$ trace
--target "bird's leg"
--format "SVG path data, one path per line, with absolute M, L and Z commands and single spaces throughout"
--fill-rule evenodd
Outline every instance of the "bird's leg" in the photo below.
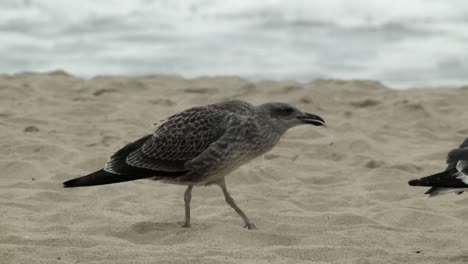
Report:
M 191 194 L 193 187 L 193 185 L 189 185 L 186 190 L 184 194 L 185 215 L 185 221 L 182 227 L 186 227 L 186 228 L 190 227 L 190 210 Z
M 244 213 L 237 205 L 234 200 L 229 193 L 226 186 L 224 178 L 222 180 L 218 182 L 218 184 L 221 188 L 223 192 L 225 199 L 225 200 L 237 213 L 243 220 L 245 223 L 245 227 L 252 230 L 258 229 L 256 227 L 248 218 Z

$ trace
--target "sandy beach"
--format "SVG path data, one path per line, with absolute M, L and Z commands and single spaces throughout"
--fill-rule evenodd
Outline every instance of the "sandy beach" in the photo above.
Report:
M 320 80 L 305 84 L 292 81 L 250 81 L 235 77 L 207 77 L 187 79 L 177 76 L 152 75 L 143 77 L 101 76 L 90 79 L 77 78 L 61 71 L 41 74 L 27 73 L 0 76 L 0 263 L 110 263 L 209 263 L 333 263 L 342 264 L 435 263 L 468 263 L 468 193 L 458 196 L 451 194 L 425 200 L 424 188 L 409 187 L 406 181 L 443 170 L 447 151 L 459 145 L 468 135 L 467 87 L 448 87 L 395 90 L 376 81 Z M 155 130 L 154 123 L 187 108 L 221 101 L 230 98 L 242 99 L 254 104 L 276 101 L 288 102 L 305 111 L 320 115 L 326 120 L 328 128 L 304 126 L 291 129 L 272 151 L 244 166 L 227 177 L 228 186 L 238 204 L 258 227 L 256 231 L 243 230 L 241 218 L 224 202 L 221 190 L 216 187 L 194 188 L 192 203 L 192 228 L 180 228 L 184 218 L 183 199 L 184 187 L 143 180 L 99 187 L 63 189 L 62 182 L 102 168 L 108 156 L 125 144 Z

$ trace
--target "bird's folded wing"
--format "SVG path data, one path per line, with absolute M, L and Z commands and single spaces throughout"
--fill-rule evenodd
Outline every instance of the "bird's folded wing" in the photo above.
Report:
M 468 148 L 457 148 L 459 149 L 454 149 L 449 152 L 447 156 L 447 163 L 450 163 L 455 162 L 461 160 L 468 160 Z
M 210 107 L 197 107 L 185 111 L 171 117 L 157 129 L 155 133 L 139 148 L 131 152 L 126 158 L 126 163 L 132 166 L 151 170 L 164 171 L 186 171 L 185 163 L 199 155 L 209 147 L 212 143 L 217 141 L 225 132 L 225 120 L 228 114 L 225 112 L 216 111 Z
M 196 157 L 186 163 L 185 166 L 194 171 L 202 172 L 205 170 L 213 170 L 217 166 L 223 167 L 228 165 L 226 163 L 234 164 L 239 161 L 242 161 L 248 153 L 254 150 L 249 148 L 255 147 L 255 142 L 248 142 L 255 140 L 255 136 L 257 135 L 258 127 L 253 118 L 232 114 L 227 117 L 227 127 L 225 133 L 216 141 L 210 144 L 208 148 L 201 153 Z
M 468 160 L 468 147 L 463 147 L 465 148 L 459 148 L 451 150 L 447 155 L 447 162 L 448 166 L 447 169 L 454 168 L 456 167 L 458 161 L 463 160 Z
M 461 160 L 468 160 L 468 138 L 466 138 L 459 147 L 448 152 L 447 157 L 446 163 L 448 164 L 446 170 L 457 167 L 456 166 L 458 161 Z
M 414 186 L 425 186 L 432 187 L 455 188 L 466 188 L 467 186 L 459 176 L 460 176 L 455 168 L 451 168 L 453 169 L 448 170 L 428 176 L 422 178 L 416 179 L 409 181 L 409 185 Z
M 459 147 L 459 148 L 463 148 L 468 147 L 468 138 L 466 138 Z

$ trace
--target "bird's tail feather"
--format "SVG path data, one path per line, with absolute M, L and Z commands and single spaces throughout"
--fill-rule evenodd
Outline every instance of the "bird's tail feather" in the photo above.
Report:
M 102 169 L 88 175 L 77 178 L 64 182 L 63 184 L 65 188 L 79 187 L 90 186 L 110 184 L 114 183 L 130 181 L 151 177 L 152 176 L 132 175 L 122 175 L 111 173 Z
M 431 198 L 433 197 L 451 193 L 454 193 L 458 195 L 462 194 L 464 191 L 463 189 L 457 188 L 452 188 L 436 187 L 432 187 L 427 191 L 425 193 L 427 198 Z

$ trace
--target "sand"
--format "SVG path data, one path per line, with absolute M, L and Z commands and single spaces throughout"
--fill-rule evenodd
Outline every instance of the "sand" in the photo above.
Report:
M 425 200 L 424 189 L 407 186 L 407 180 L 440 171 L 445 168 L 444 159 L 447 151 L 456 146 L 468 135 L 468 87 L 453 89 L 446 88 L 393 90 L 375 81 L 320 80 L 305 84 L 289 81 L 249 81 L 236 77 L 207 77 L 187 80 L 177 76 L 149 76 L 136 78 L 103 76 L 85 80 L 60 71 L 44 74 L 27 73 L 0 76 L 0 263 L 259 263 L 468 263 L 468 195 L 447 195 Z M 257 104 L 269 101 L 284 101 L 321 116 L 327 121 L 328 128 L 304 126 L 290 130 L 277 147 L 268 154 L 242 167 L 226 179 L 235 199 L 259 229 L 255 231 L 244 230 L 241 218 L 225 203 L 220 189 L 214 186 L 194 188 L 192 204 L 192 228 L 182 228 L 184 187 L 144 180 L 91 188 L 63 189 L 61 182 L 100 169 L 109 155 L 128 142 L 153 131 L 153 123 L 186 108 L 217 102 L 227 98 L 238 98 Z

